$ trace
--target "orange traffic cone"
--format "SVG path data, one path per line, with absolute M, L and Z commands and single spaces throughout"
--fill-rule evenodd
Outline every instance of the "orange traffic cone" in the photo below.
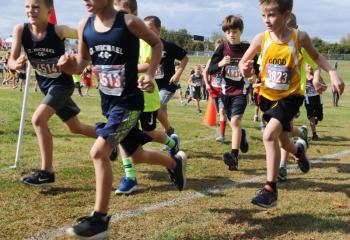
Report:
M 207 107 L 203 121 L 203 124 L 210 126 L 216 126 L 216 112 L 214 103 L 212 98 L 210 96 L 209 99 Z

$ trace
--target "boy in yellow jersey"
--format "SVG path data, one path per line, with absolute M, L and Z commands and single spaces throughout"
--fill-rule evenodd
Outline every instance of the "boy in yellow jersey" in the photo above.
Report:
M 298 113 L 304 99 L 304 92 L 301 88 L 300 72 L 302 59 L 300 49 L 303 48 L 307 51 L 312 59 L 323 69 L 329 73 L 333 89 L 337 91 L 341 94 L 344 89 L 344 83 L 327 61 L 312 45 L 310 38 L 307 33 L 293 29 L 288 28 L 287 23 L 292 11 L 293 5 L 293 0 L 259 0 L 263 21 L 266 27 L 266 31 L 255 36 L 249 48 L 242 58 L 239 65 L 241 73 L 247 78 L 254 74 L 253 61 L 254 56 L 260 51 L 262 55 L 261 76 L 262 80 L 261 95 L 261 104 L 268 107 L 263 116 L 268 122 L 268 123 L 263 135 L 263 140 L 266 152 L 267 170 L 267 183 L 252 200 L 252 203 L 265 208 L 274 207 L 277 203 L 277 188 L 276 183 L 281 155 L 280 146 L 288 152 L 293 154 L 301 170 L 306 173 L 310 170 L 310 165 L 305 153 L 306 145 L 304 141 L 298 141 L 295 145 L 289 138 L 289 133 L 292 129 L 291 122 L 294 116 Z M 315 85 L 319 87 L 319 82 L 315 81 Z
M 136 178 L 136 171 L 134 164 L 144 163 L 165 166 L 168 170 L 171 178 L 179 190 L 182 190 L 185 184 L 185 172 L 186 156 L 184 152 L 179 150 L 179 141 L 177 135 L 173 133 L 170 137 L 164 132 L 160 131 L 156 131 L 156 121 L 158 109 L 160 108 L 160 100 L 158 87 L 156 82 L 153 79 L 154 87 L 154 91 L 151 93 L 144 92 L 144 109 L 139 121 L 142 129 L 149 137 L 142 140 L 144 144 L 148 142 L 157 142 L 166 145 L 167 148 L 171 157 L 162 154 L 157 158 L 151 159 L 151 161 L 144 162 L 136 161 L 138 159 L 130 159 L 123 151 L 121 147 L 120 149 L 122 160 L 126 176 L 121 179 L 121 184 L 115 193 L 118 194 L 130 194 L 138 189 L 138 184 Z M 143 75 L 148 69 L 152 54 L 152 47 L 140 38 L 140 45 L 138 67 L 139 76 Z M 118 10 L 125 11 L 134 15 L 137 15 L 137 0 L 114 0 L 114 7 Z M 184 166 L 180 172 L 182 175 L 181 179 L 183 179 L 182 183 L 178 183 L 172 176 L 174 171 L 169 169 L 174 167 L 174 162 L 176 166 Z M 151 31 L 156 32 L 157 27 L 158 24 L 151 18 L 146 17 L 144 22 Z

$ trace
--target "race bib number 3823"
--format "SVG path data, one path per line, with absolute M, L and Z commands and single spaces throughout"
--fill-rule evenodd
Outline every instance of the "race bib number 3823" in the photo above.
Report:
M 290 85 L 291 75 L 291 69 L 285 66 L 273 64 L 267 64 L 266 67 L 266 71 L 265 88 L 269 88 L 271 89 L 283 91 L 284 90 L 288 90 Z
M 100 84 L 99 83 L 99 88 L 104 94 L 108 95 L 117 96 L 121 96 L 125 87 L 125 65 L 96 65 L 93 67 L 93 71 L 96 77 Z

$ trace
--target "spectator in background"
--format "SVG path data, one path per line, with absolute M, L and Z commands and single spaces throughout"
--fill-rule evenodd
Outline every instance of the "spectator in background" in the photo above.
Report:
M 336 90 L 335 92 L 332 88 L 333 103 L 333 106 L 336 107 L 338 107 L 339 97 L 340 99 L 339 94 Z M 337 59 L 334 66 L 335 70 L 337 70 L 338 66 L 338 61 Z

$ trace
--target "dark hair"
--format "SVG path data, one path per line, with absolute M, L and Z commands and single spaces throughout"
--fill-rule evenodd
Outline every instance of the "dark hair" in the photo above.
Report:
M 267 4 L 276 3 L 280 12 L 283 13 L 287 11 L 292 11 L 293 7 L 293 0 L 259 0 L 260 4 L 260 5 Z
M 144 18 L 144 21 L 148 21 L 152 22 L 155 26 L 156 28 L 160 29 L 161 27 L 161 20 L 156 16 L 148 16 Z
M 240 16 L 230 15 L 226 17 L 225 18 L 222 24 L 222 30 L 225 32 L 229 30 L 238 29 L 242 32 L 244 28 L 244 27 L 243 21 Z
M 49 7 L 49 9 L 52 8 L 53 4 L 53 0 L 44 0 L 44 2 L 48 9 Z
M 121 4 L 119 3 L 125 3 L 127 4 L 129 9 L 131 13 L 133 13 L 137 12 L 138 9 L 137 0 L 115 0 L 115 3 Z

